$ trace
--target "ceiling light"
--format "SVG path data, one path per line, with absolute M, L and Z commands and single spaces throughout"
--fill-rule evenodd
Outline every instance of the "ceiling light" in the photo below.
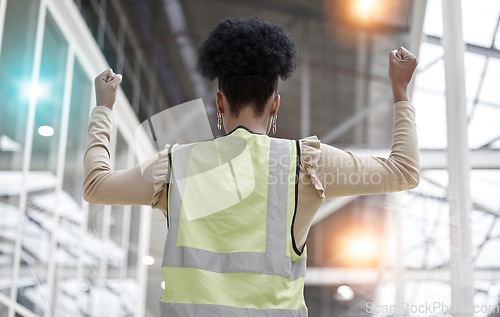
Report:
M 49 137 L 53 136 L 54 132 L 54 128 L 50 126 L 40 126 L 38 129 L 39 136 L 40 135 L 45 137 Z
M 350 287 L 346 285 L 342 285 L 337 288 L 336 292 L 333 297 L 337 300 L 342 301 L 349 301 L 353 299 L 354 297 L 354 292 L 351 287 Z
M 364 20 L 368 19 L 373 13 L 378 1 L 379 0 L 358 0 L 355 5 L 354 10 L 358 17 Z
M 154 264 L 155 263 L 155 259 L 151 256 L 148 255 L 144 256 L 143 255 L 142 261 L 144 265 L 146 265 L 150 266 Z

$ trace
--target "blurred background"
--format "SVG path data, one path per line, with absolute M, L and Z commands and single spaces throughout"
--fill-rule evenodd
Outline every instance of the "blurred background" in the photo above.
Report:
M 387 72 L 389 51 L 404 45 L 420 59 L 411 87 L 411 98 L 416 110 L 422 169 L 421 184 L 413 191 L 395 194 L 337 198 L 322 205 L 308 238 L 308 267 L 305 296 L 311 317 L 333 316 L 452 315 L 452 310 L 468 310 L 467 316 L 500 316 L 500 79 L 500 1 L 494 0 L 74 0 L 0 0 L 0 316 L 157 316 L 162 289 L 161 264 L 166 227 L 162 213 L 147 206 L 107 206 L 88 204 L 81 197 L 82 167 L 89 113 L 95 105 L 93 78 L 108 66 L 124 76 L 114 113 L 111 156 L 115 170 L 135 167 L 141 154 L 154 150 L 154 143 L 136 142 L 134 132 L 141 122 L 167 108 L 202 97 L 214 135 L 218 135 L 215 112 L 216 83 L 204 80 L 196 71 L 196 49 L 201 38 L 222 18 L 255 15 L 284 25 L 297 44 L 300 62 L 296 72 L 287 82 L 280 82 L 281 107 L 277 136 L 294 139 L 316 134 L 323 143 L 362 154 L 388 155 L 392 136 L 392 97 Z

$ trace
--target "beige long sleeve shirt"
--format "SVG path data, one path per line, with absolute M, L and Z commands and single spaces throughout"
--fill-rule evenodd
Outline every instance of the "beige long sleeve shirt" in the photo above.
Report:
M 420 171 L 414 107 L 408 102 L 402 101 L 394 104 L 394 117 L 393 140 L 390 157 L 362 156 L 321 143 L 316 136 L 305 138 L 299 141 L 301 151 L 297 211 L 294 228 L 294 236 L 298 249 L 303 248 L 315 214 L 324 201 L 335 197 L 353 195 L 376 194 L 408 190 L 418 186 Z M 147 171 L 152 175 L 144 175 L 139 165 L 128 170 L 112 171 L 110 164 L 110 133 L 112 126 L 112 110 L 103 106 L 93 108 L 89 123 L 87 147 L 84 159 L 84 168 L 83 195 L 86 202 L 113 205 L 148 205 L 166 212 L 166 188 L 168 168 L 168 146 L 150 161 L 153 168 Z M 154 182 L 147 181 L 150 177 Z

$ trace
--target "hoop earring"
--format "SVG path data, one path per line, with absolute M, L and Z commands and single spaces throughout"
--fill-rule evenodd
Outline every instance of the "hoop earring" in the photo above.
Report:
M 276 126 L 277 118 L 277 114 L 276 114 L 272 116 L 272 133 L 275 134 L 276 132 Z
M 220 132 L 222 129 L 222 112 L 218 112 L 217 115 L 217 127 Z

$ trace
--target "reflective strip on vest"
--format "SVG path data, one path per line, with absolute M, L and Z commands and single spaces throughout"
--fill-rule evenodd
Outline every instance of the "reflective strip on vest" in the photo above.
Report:
M 296 208 L 290 195 L 295 195 L 296 154 L 295 141 L 271 138 L 254 134 L 238 128 L 235 133 L 209 142 L 173 146 L 171 158 L 171 181 L 168 200 L 169 230 L 165 246 L 162 267 L 166 288 L 160 304 L 162 316 L 307 316 L 303 295 L 306 256 L 293 263 L 290 256 L 290 211 Z M 243 224 L 235 222 L 235 227 L 245 229 L 245 221 L 256 221 L 265 231 L 265 243 L 250 241 L 235 236 L 231 229 L 231 221 L 226 219 L 223 212 L 233 212 L 233 219 L 240 220 L 238 216 L 234 217 L 234 211 L 253 213 L 242 215 Z M 235 241 L 228 241 L 228 246 L 211 245 L 203 239 L 203 234 L 195 233 L 199 230 L 210 230 L 211 226 L 225 232 L 230 232 Z M 258 182 L 264 174 L 268 181 Z M 199 188 L 206 180 L 210 186 Z M 219 241 L 212 231 L 213 241 Z M 184 231 L 193 232 L 193 238 Z M 267 160 L 262 159 L 263 154 L 267 154 Z M 242 245 L 242 250 L 238 249 L 238 243 Z
M 272 309 L 263 310 L 250 308 L 236 308 L 228 306 L 200 304 L 194 305 L 189 304 L 167 303 L 160 303 L 160 311 L 162 316 L 175 317 L 198 316 L 221 316 L 244 317 L 307 317 L 308 313 L 307 308 L 303 308 L 296 311 Z

